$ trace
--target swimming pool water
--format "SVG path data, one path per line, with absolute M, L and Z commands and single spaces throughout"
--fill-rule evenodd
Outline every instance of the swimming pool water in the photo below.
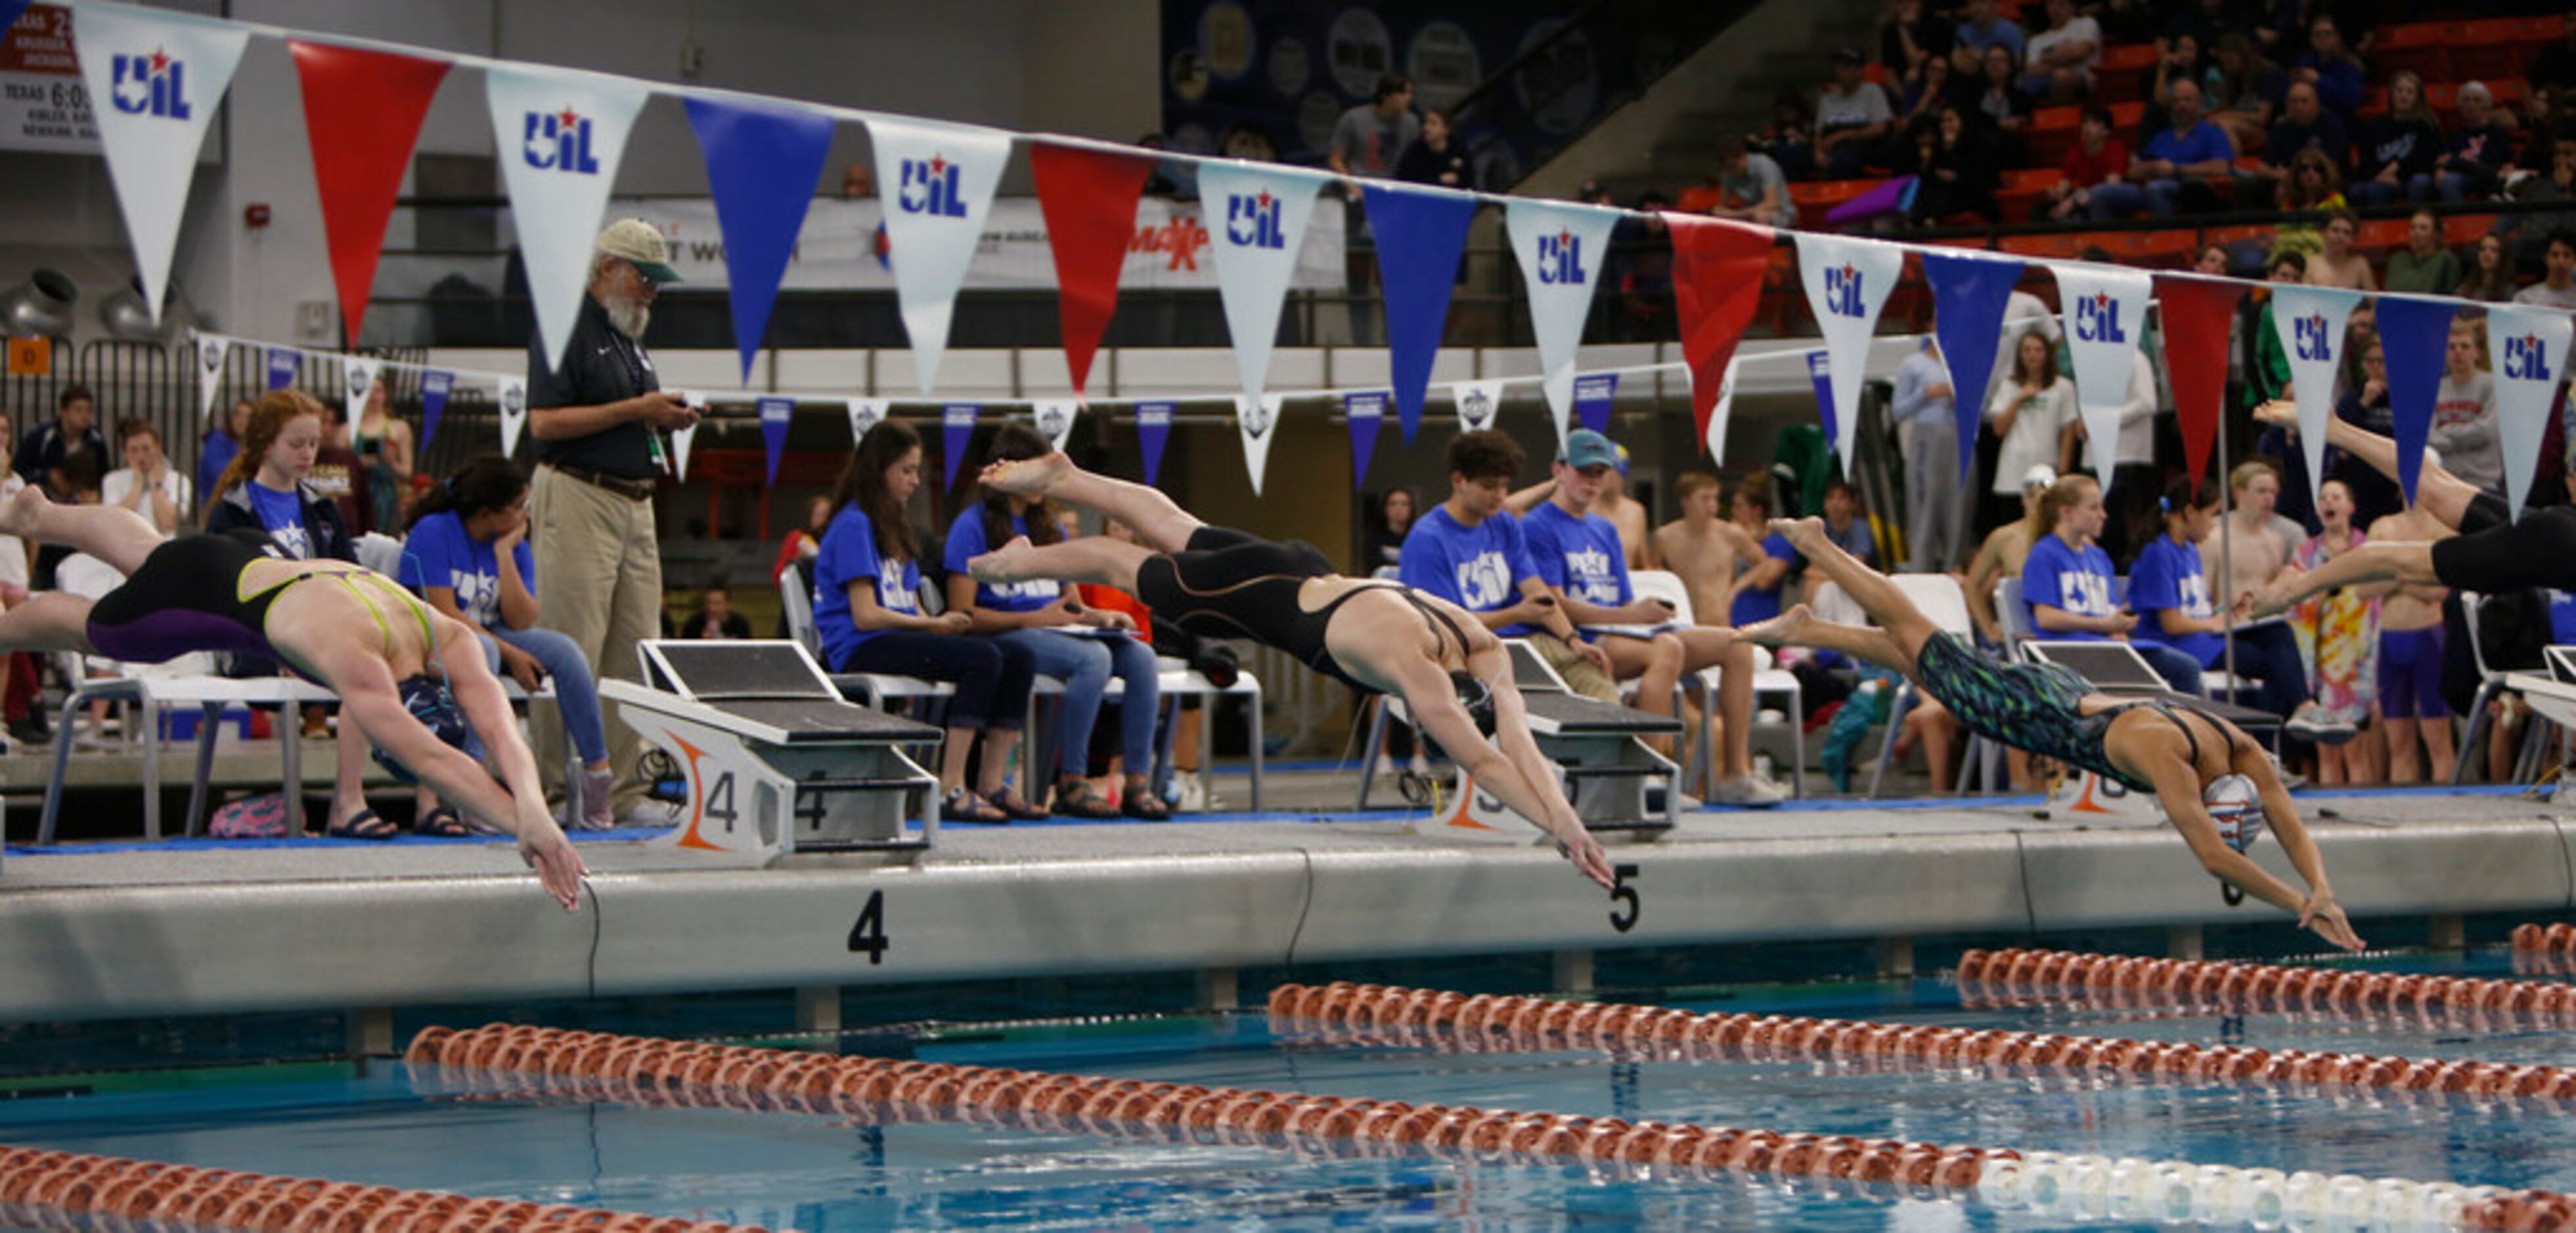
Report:
M 1280 1148 L 1196 1145 L 936 1123 L 871 1126 L 807 1115 L 625 1106 L 562 1098 L 467 1098 L 449 1094 L 437 1073 L 375 1063 L 344 1079 L 286 1070 L 275 1083 L 238 1074 L 224 1087 L 0 1103 L 0 1142 L 820 1231 L 962 1226 L 1264 1228 L 1378 1223 L 1417 1227 L 2059 1227 L 2066 1217 L 1993 1212 L 1971 1203 L 1742 1180 L 1636 1176 L 1612 1170 L 1487 1164 L 1419 1155 L 1394 1159 L 1315 1157 Z M 1372 1098 L 1899 1138 L 2519 1187 L 2576 1189 L 2576 1162 L 2564 1149 L 2576 1114 L 2549 1106 L 2390 1094 L 2319 1095 L 2238 1085 L 2143 1084 L 2061 1076 L 1999 1078 L 1972 1071 L 1893 1071 L 1820 1063 L 1639 1063 L 1588 1051 L 1471 1055 L 1422 1047 L 1361 1046 L 1272 1028 L 1259 1014 L 848 1037 L 852 1052 L 899 1052 L 934 1061 Z M 2422 1020 L 2186 1015 L 2164 1008 L 1961 1008 L 1955 988 L 1931 978 L 1901 985 L 1804 987 L 1672 1006 L 2515 1062 L 2576 1064 L 2576 1043 L 2561 1033 Z M 2503 976 L 2502 957 L 2407 965 Z

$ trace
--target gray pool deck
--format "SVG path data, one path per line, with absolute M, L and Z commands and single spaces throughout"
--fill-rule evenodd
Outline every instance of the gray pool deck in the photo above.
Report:
M 1401 810 L 1349 813 L 1350 775 L 1311 770 L 1273 775 L 1270 814 L 1152 824 L 946 827 L 930 852 L 796 856 L 764 869 L 616 835 L 582 843 L 591 888 L 576 912 L 552 904 L 505 843 L 406 839 L 384 844 L 292 840 L 280 846 L 81 844 L 8 850 L 0 883 L 0 1020 L 42 1020 L 756 988 L 824 989 L 878 983 L 1133 971 L 1228 973 L 1247 966 L 1405 956 L 1545 951 L 1578 958 L 1606 948 L 1842 938 L 1891 942 L 1935 935 L 2274 920 L 2287 950 L 2304 947 L 2289 918 L 2255 900 L 2235 909 L 2163 824 L 2043 821 L 2027 799 L 1961 798 L 1897 805 L 1830 799 L 1769 811 L 1698 810 L 1658 837 L 1609 843 L 1626 889 L 1615 896 L 1583 880 L 1548 847 L 1470 845 L 1415 835 Z M 2508 911 L 2544 916 L 2576 905 L 2568 808 L 2491 791 L 2399 790 L 2300 796 L 2340 897 L 2368 937 L 2370 920 Z M 9 800 L 14 832 L 33 833 L 28 795 Z M 2289 876 L 2277 842 L 2255 850 L 2265 867 Z

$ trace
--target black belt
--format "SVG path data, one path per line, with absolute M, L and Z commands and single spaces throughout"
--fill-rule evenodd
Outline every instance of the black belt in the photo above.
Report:
M 657 480 L 633 478 L 611 475 L 591 469 L 557 462 L 548 462 L 544 465 L 571 479 L 638 501 L 651 499 L 657 493 Z

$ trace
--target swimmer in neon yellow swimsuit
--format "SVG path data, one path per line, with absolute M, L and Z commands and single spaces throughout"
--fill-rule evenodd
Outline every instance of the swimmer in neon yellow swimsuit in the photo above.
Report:
M 392 770 L 413 775 L 474 816 L 513 835 L 547 891 L 568 910 L 576 906 L 584 865 L 545 807 L 533 760 L 477 639 L 465 625 L 431 610 L 388 578 L 344 562 L 277 559 L 260 550 L 258 536 L 191 535 L 168 541 L 133 511 L 110 506 L 57 506 L 32 487 L 0 507 L 0 533 L 72 546 L 127 574 L 128 582 L 95 602 L 55 591 L 0 615 L 0 648 L 93 653 L 131 662 L 158 662 L 195 650 L 268 654 L 340 695 L 342 724 L 355 726 Z M 364 808 L 356 786 L 360 767 L 344 755 L 335 823 Z M 468 728 L 480 735 L 501 775 L 499 784 L 457 746 Z

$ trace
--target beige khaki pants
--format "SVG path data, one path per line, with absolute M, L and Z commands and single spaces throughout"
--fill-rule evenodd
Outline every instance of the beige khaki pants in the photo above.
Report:
M 663 595 L 654 503 L 630 499 L 540 465 L 531 484 L 530 513 L 542 626 L 562 632 L 582 650 L 598 679 L 641 680 L 637 643 L 659 637 Z M 640 740 L 612 706 L 603 706 L 610 764 L 618 779 L 612 806 L 621 815 L 643 801 L 645 787 L 638 775 Z M 550 708 L 531 708 L 537 763 L 552 795 L 565 765 L 565 738 L 559 716 Z
M 1618 703 L 1621 697 L 1617 683 L 1596 665 L 1578 653 L 1575 645 L 1545 634 L 1538 634 L 1527 639 L 1529 644 L 1545 662 L 1563 678 L 1574 694 L 1605 702 Z

